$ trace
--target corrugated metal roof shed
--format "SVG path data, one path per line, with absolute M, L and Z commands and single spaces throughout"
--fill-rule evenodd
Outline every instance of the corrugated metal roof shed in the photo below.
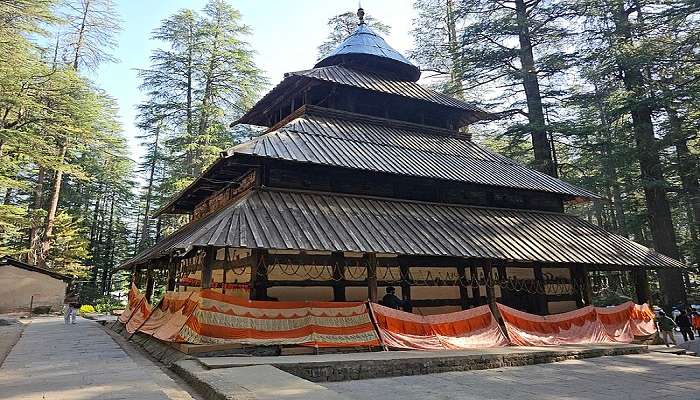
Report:
M 307 114 L 296 118 L 280 129 L 228 150 L 227 155 L 244 154 L 382 172 L 531 190 L 563 194 L 576 197 L 597 198 L 595 194 L 521 165 L 507 158 L 492 152 L 463 137 L 388 125 L 380 121 L 367 118 L 363 120 Z
M 207 246 L 299 250 L 345 251 L 425 256 L 445 256 L 530 262 L 649 267 L 683 267 L 681 263 L 620 236 L 615 235 L 575 217 L 566 214 L 476 207 L 331 194 L 259 189 L 252 192 L 237 202 L 195 223 L 189 225 L 128 262 L 132 265 L 180 251 Z

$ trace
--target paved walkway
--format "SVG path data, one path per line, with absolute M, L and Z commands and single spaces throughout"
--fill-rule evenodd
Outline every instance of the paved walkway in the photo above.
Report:
M 655 353 L 563 361 L 558 363 L 477 371 L 455 372 L 430 375 L 375 379 L 332 383 L 324 383 L 326 387 L 352 399 L 412 400 L 425 399 L 489 399 L 546 400 L 550 399 L 573 400 L 700 400 L 698 385 L 700 381 L 700 357 L 680 356 Z
M 19 341 L 14 347 L 0 368 L 0 400 L 87 400 L 91 399 L 116 400 L 192 400 L 191 396 L 161 370 L 146 359 L 130 358 L 97 323 L 79 318 L 77 325 L 65 325 L 62 318 L 36 318 L 25 328 Z

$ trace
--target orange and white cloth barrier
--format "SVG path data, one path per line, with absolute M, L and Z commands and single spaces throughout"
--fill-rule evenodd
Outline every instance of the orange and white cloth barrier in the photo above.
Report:
M 619 342 L 628 343 L 632 342 L 636 336 L 648 336 L 653 334 L 656 330 L 653 313 L 648 304 L 638 305 L 628 302 L 617 306 L 605 308 L 594 307 L 590 306 L 566 313 L 544 316 L 538 316 L 530 314 L 499 304 L 498 307 L 505 324 L 508 335 L 512 344 L 523 346 L 542 346 L 568 344 L 609 343 Z
M 167 342 L 185 342 L 194 344 L 233 343 L 249 345 L 299 345 L 321 347 L 370 347 L 382 344 L 391 348 L 429 350 L 481 348 L 512 345 L 525 346 L 543 346 L 571 344 L 630 342 L 637 336 L 648 336 L 655 332 L 654 314 L 647 304 L 639 305 L 629 302 L 613 307 L 604 308 L 586 307 L 566 313 L 544 316 L 532 315 L 497 303 L 508 337 L 504 333 L 487 305 L 451 313 L 424 316 L 400 311 L 372 303 L 302 301 L 298 302 L 252 301 L 208 290 L 181 292 L 167 292 L 156 306 L 152 307 L 136 287 L 132 286 L 128 296 L 128 305 L 118 319 L 130 334 L 138 331 Z
M 588 306 L 574 311 L 558 314 L 543 316 L 539 316 L 523 312 L 497 303 L 500 314 L 504 321 L 507 333 L 512 344 L 520 346 L 545 346 L 571 344 L 602 343 L 616 342 L 607 333 L 605 328 L 598 318 L 594 307 Z
M 180 332 L 181 337 L 191 343 L 237 343 L 257 345 L 302 345 L 320 347 L 360 347 L 375 346 L 379 344 L 377 335 L 369 316 L 366 304 L 361 302 L 324 302 L 310 301 L 296 302 L 252 301 L 225 295 L 209 290 L 202 290 L 200 294 L 199 305 Z
M 423 316 L 389 308 L 378 304 L 371 303 L 370 307 L 383 345 L 394 348 L 426 350 L 460 349 L 494 347 L 502 347 L 508 345 L 508 341 L 499 327 L 488 306 L 482 306 L 467 310 L 451 313 Z
M 635 336 L 648 336 L 654 334 L 656 330 L 654 319 L 654 314 L 648 304 L 638 305 L 630 301 L 617 306 L 604 308 L 595 308 L 596 312 L 599 319 L 606 330 L 607 334 L 616 341 L 621 342 L 631 342 Z
M 128 303 L 127 307 L 119 317 L 119 321 L 125 324 L 126 330 L 130 333 L 134 333 L 149 316 L 151 311 L 150 305 L 144 295 L 133 285 L 132 286 L 128 295 Z

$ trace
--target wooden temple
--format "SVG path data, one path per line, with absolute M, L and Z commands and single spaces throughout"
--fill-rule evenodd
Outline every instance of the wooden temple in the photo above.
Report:
M 200 177 L 159 210 L 158 214 L 190 214 L 189 223 L 121 266 L 132 271 L 150 297 L 155 274 L 167 275 L 167 290 L 189 291 L 210 288 L 232 295 L 261 300 L 378 301 L 388 286 L 395 286 L 397 296 L 410 300 L 416 313 L 429 314 L 455 311 L 496 301 L 535 314 L 562 313 L 591 303 L 590 272 L 598 270 L 629 271 L 636 285 L 638 303 L 649 299 L 647 269 L 683 267 L 677 261 L 563 212 L 565 203 L 595 200 L 596 194 L 526 167 L 474 143 L 462 127 L 492 117 L 487 111 L 418 85 L 419 70 L 361 21 L 356 31 L 311 69 L 285 74 L 285 78 L 235 123 L 267 127 L 263 135 L 227 150 Z

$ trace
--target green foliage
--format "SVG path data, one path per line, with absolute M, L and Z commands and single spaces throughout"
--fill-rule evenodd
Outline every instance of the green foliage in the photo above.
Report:
M 128 239 L 128 213 L 121 211 L 130 208 L 133 164 L 129 159 L 127 145 L 118 122 L 116 102 L 79 73 L 80 66 L 93 70 L 100 62 L 112 60 L 109 52 L 114 44 L 113 35 L 118 29 L 119 21 L 109 0 L 55 2 L 43 0 L 23 0 L 12 2 L 0 2 L 0 107 L 0 189 L 4 200 L 0 208 L 0 253 L 13 255 L 35 264 L 45 259 L 47 268 L 102 284 L 103 291 L 111 268 L 128 255 L 125 243 Z M 49 37 L 49 32 L 60 32 L 59 37 Z
M 242 23 L 240 12 L 222 0 L 210 0 L 201 12 L 186 8 L 165 19 L 152 35 L 163 44 L 152 52 L 150 67 L 138 71 L 142 81 L 141 88 L 147 100 L 139 106 L 138 123 L 143 133 L 140 137 L 147 153 L 141 161 L 140 168 L 146 179 L 141 201 L 143 209 L 139 219 L 142 225 L 139 232 L 138 247 L 143 248 L 151 244 L 159 233 L 172 230 L 179 221 L 175 219 L 168 220 L 176 224 L 153 224 L 150 220 L 152 213 L 170 197 L 188 185 L 226 149 L 253 133 L 249 129 L 229 128 L 230 124 L 254 103 L 265 80 L 253 61 L 253 52 L 246 40 L 251 30 Z
M 95 308 L 96 312 L 104 314 L 110 314 L 113 310 L 122 309 L 124 308 L 125 304 L 115 299 L 110 296 L 105 296 L 97 299 L 96 301 Z
M 527 136 L 537 127 L 532 118 L 533 92 L 541 97 L 545 132 L 553 144 L 559 175 L 565 180 L 600 194 L 604 199 L 590 203 L 569 203 L 567 209 L 592 223 L 648 246 L 660 246 L 672 256 L 677 242 L 682 259 L 690 266 L 687 272 L 691 290 L 700 295 L 697 275 L 700 259 L 700 214 L 698 116 L 700 70 L 697 65 L 697 52 L 700 47 L 700 7 L 693 1 L 614 0 L 540 1 L 513 0 L 498 2 L 475 0 L 416 0 L 415 5 L 418 12 L 413 31 L 416 45 L 411 54 L 437 89 L 479 102 L 492 111 L 503 111 L 499 121 L 470 129 L 477 140 L 527 165 L 534 165 L 534 149 Z M 534 59 L 530 73 L 538 78 L 538 85 L 527 85 L 523 63 L 522 19 L 526 21 Z M 649 201 L 649 188 L 661 188 L 669 206 L 673 233 L 654 231 L 653 221 L 669 220 L 661 201 Z M 646 106 L 651 112 L 651 121 L 641 121 L 640 112 Z M 640 142 L 640 129 L 650 129 L 653 137 Z M 524 8 L 528 11 L 519 18 L 518 10 Z M 655 286 L 664 273 L 652 279 Z
M 329 19 L 327 23 L 329 30 L 329 34 L 325 41 L 318 47 L 318 58 L 319 60 L 330 54 L 342 41 L 353 33 L 357 28 L 359 21 L 358 17 L 355 12 L 348 11 L 334 16 Z M 389 34 L 391 30 L 389 26 L 367 14 L 364 17 L 364 23 L 379 34 Z

